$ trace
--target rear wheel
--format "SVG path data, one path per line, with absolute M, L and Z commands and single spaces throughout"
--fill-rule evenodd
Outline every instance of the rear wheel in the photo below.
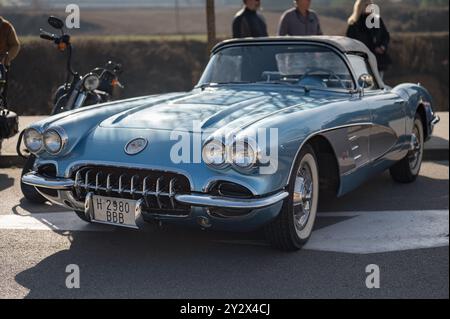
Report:
M 299 154 L 288 186 L 289 195 L 285 200 L 281 212 L 274 221 L 267 225 L 265 230 L 268 241 L 275 247 L 282 250 L 289 251 L 299 250 L 310 238 L 316 217 L 319 194 L 319 176 L 317 160 L 313 148 L 309 145 L 305 145 Z
M 398 182 L 403 183 L 410 183 L 414 182 L 417 178 L 419 174 L 422 163 L 423 158 L 424 144 L 424 130 L 422 122 L 419 114 L 417 114 L 415 118 L 414 124 L 411 137 L 411 146 L 410 150 L 407 155 L 407 156 L 390 168 L 390 173 L 393 179 Z

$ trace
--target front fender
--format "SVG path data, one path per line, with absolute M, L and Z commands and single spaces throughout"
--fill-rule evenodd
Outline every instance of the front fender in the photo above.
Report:
M 433 121 L 435 120 L 435 116 L 432 96 L 424 87 L 418 84 L 414 84 L 406 83 L 397 86 L 392 90 L 401 96 L 406 96 L 407 104 L 407 117 L 406 122 L 407 132 L 411 132 L 414 125 L 414 120 L 417 113 L 421 114 L 425 123 L 424 127 L 426 139 L 430 138 L 433 132 Z

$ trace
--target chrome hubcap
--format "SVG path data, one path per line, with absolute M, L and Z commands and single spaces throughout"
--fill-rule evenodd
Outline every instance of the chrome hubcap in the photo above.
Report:
M 314 193 L 313 181 L 311 169 L 307 163 L 302 163 L 297 173 L 294 189 L 293 199 L 294 217 L 295 225 L 298 230 L 302 230 L 306 226 L 310 216 L 312 207 L 313 191 Z
M 421 154 L 422 156 L 421 137 L 419 131 L 419 129 L 415 126 L 412 133 L 411 144 L 411 148 L 409 154 L 409 161 L 411 169 L 415 169 L 420 164 Z

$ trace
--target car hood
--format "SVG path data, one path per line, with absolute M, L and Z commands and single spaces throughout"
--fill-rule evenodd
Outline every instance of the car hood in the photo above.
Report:
M 279 90 L 275 91 L 261 90 L 239 90 L 228 88 L 209 88 L 204 90 L 195 90 L 186 95 L 169 100 L 165 99 L 161 102 L 154 102 L 124 111 L 108 118 L 100 123 L 100 127 L 107 128 L 153 129 L 162 130 L 174 130 L 191 132 L 195 130 L 210 130 L 243 128 L 276 113 L 289 112 L 294 112 L 321 106 L 337 100 L 336 93 L 331 97 L 329 92 L 318 92 L 307 94 L 302 90 Z

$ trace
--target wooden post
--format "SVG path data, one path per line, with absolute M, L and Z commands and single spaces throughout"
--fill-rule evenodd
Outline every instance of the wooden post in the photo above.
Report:
M 213 0 L 206 0 L 206 11 L 207 31 L 208 51 L 208 55 L 209 53 L 215 44 L 216 42 L 216 35 L 215 14 L 215 1 Z

